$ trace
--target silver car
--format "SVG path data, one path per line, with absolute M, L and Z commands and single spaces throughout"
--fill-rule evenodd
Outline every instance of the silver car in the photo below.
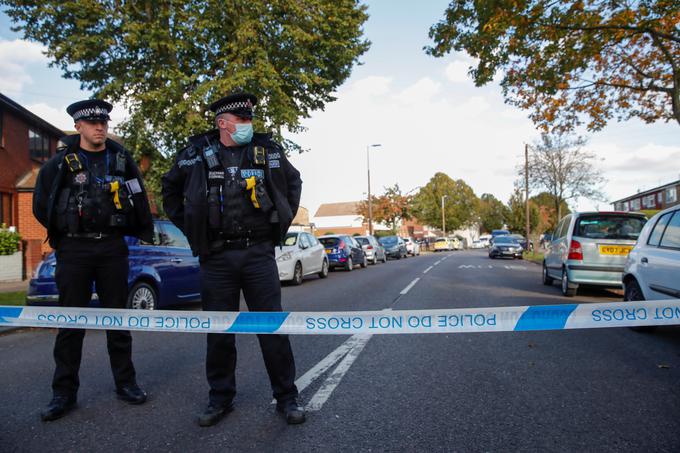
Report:
M 643 213 L 617 212 L 584 212 L 570 214 L 561 219 L 548 246 L 543 262 L 543 284 L 551 285 L 555 279 L 560 281 L 563 295 L 570 297 L 575 295 L 580 284 L 617 288 L 621 288 L 621 280 L 627 256 L 635 244 L 647 220 Z
M 361 245 L 363 250 L 366 255 L 368 261 L 373 264 L 377 264 L 379 261 L 385 263 L 387 260 L 386 254 L 384 248 L 374 236 L 370 235 L 364 236 L 355 236 L 354 239 Z
M 642 231 L 638 242 L 628 256 L 623 274 L 624 300 L 630 301 L 680 298 L 680 206 L 674 206 L 658 213 L 650 220 Z

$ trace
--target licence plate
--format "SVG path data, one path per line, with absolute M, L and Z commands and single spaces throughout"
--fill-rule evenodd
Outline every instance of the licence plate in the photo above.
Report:
M 325 249 L 326 254 L 330 254 L 332 253 L 332 249 Z
M 599 250 L 601 255 L 617 255 L 624 256 L 628 255 L 633 246 L 615 245 L 599 245 Z

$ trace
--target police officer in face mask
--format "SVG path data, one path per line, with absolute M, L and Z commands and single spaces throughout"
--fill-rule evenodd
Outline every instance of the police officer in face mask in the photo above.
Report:
M 55 278 L 59 294 L 59 305 L 65 307 L 88 307 L 94 282 L 101 305 L 106 308 L 126 308 L 128 273 L 128 248 L 123 235 L 136 236 L 151 243 L 153 234 L 153 224 L 148 202 L 139 170 L 128 152 L 119 144 L 107 138 L 110 104 L 100 100 L 85 100 L 70 105 L 66 111 L 74 118 L 77 134 L 60 139 L 65 145 L 41 169 L 37 179 L 33 202 L 33 214 L 47 230 L 50 245 L 55 249 L 57 261 Z M 53 398 L 41 415 L 43 421 L 56 420 L 75 407 L 79 381 L 78 375 L 85 329 L 59 329 L 54 348 L 56 367 L 52 383 Z M 106 332 L 108 351 L 118 398 L 132 404 L 144 404 L 147 394 L 137 386 L 131 355 L 132 340 L 129 331 L 114 330 Z
M 200 260 L 203 309 L 213 311 L 238 311 L 241 290 L 250 311 L 281 311 L 281 295 L 274 246 L 280 244 L 299 206 L 301 183 L 299 172 L 289 163 L 282 148 L 272 140 L 270 134 L 253 134 L 252 124 L 253 106 L 258 102 L 253 94 L 239 93 L 222 98 L 209 107 L 215 114 L 216 129 L 190 138 L 188 147 L 178 153 L 175 164 L 162 180 L 164 208 L 169 217 L 186 235 L 194 253 Z M 208 408 L 199 417 L 200 426 L 212 426 L 233 409 L 233 399 L 236 392 L 235 376 L 236 356 L 234 334 L 207 334 L 206 377 L 210 387 Z M 259 335 L 258 338 L 279 412 L 284 414 L 289 424 L 303 423 L 306 415 L 297 400 L 294 359 L 288 337 L 284 335 Z

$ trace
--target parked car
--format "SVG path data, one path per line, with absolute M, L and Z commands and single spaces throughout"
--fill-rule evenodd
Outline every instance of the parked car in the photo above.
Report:
M 471 249 L 480 249 L 484 248 L 484 245 L 482 241 L 478 239 L 474 239 L 476 240 L 473 240 L 470 246 Z
M 486 235 L 481 235 L 479 239 L 480 243 L 482 244 L 483 248 L 487 248 L 490 247 L 490 240 L 492 237 L 492 236 L 488 234 Z
M 543 283 L 550 286 L 555 279 L 560 281 L 563 295 L 570 297 L 576 294 L 579 285 L 594 285 L 604 287 L 621 288 L 624 267 L 628 254 L 635 244 L 646 222 L 645 214 L 626 212 L 585 212 L 569 214 L 561 219 L 545 254 L 543 264 Z
M 366 236 L 355 236 L 354 239 L 361 245 L 368 260 L 371 264 L 376 264 L 380 261 L 384 263 L 388 260 L 385 251 L 385 249 L 375 237 L 371 235 Z
M 386 254 L 388 258 L 394 258 L 399 259 L 407 257 L 407 251 L 406 246 L 402 238 L 395 236 L 387 236 L 379 238 L 379 241 L 385 249 Z
M 420 255 L 420 245 L 413 240 L 413 239 L 409 237 L 406 237 L 402 238 L 405 244 L 407 251 L 407 253 L 413 256 L 417 256 Z
M 497 230 L 492 230 L 490 239 L 489 240 L 489 246 L 492 246 L 496 237 L 504 235 L 509 235 L 511 231 L 500 229 L 495 229 Z
M 275 247 L 276 260 L 279 274 L 280 281 L 289 281 L 294 285 L 299 285 L 302 283 L 304 276 L 316 274 L 321 278 L 327 278 L 329 269 L 329 262 L 325 252 L 324 246 L 311 234 L 304 232 L 288 232 L 284 238 L 282 247 Z
M 517 239 L 509 235 L 502 235 L 496 237 L 493 244 L 489 250 L 489 258 L 494 259 L 500 257 L 508 257 L 522 259 L 523 248 Z
M 520 244 L 524 250 L 529 250 L 533 249 L 533 247 L 525 237 L 520 234 L 510 234 L 509 236 L 517 240 Z
M 434 243 L 434 252 L 443 251 L 451 251 L 456 249 L 456 244 L 452 239 L 448 238 L 437 238 Z
M 200 302 L 199 259 L 193 256 L 186 238 L 180 230 L 169 221 L 154 220 L 154 239 L 152 243 L 146 243 L 131 237 L 125 237 L 129 249 L 128 308 L 150 310 L 193 302 Z M 26 299 L 27 305 L 56 305 L 58 301 L 58 292 L 54 277 L 56 266 L 56 258 L 54 252 L 38 265 L 29 284 Z M 94 285 L 91 306 L 99 306 L 98 296 Z
M 680 206 L 674 206 L 658 213 L 647 222 L 640 235 L 637 243 L 628 255 L 623 273 L 624 300 L 629 301 L 652 300 L 675 298 L 680 298 Z
M 350 236 L 346 235 L 326 235 L 318 238 L 319 242 L 325 247 L 325 251 L 329 261 L 330 269 L 341 267 L 348 271 L 352 271 L 355 265 L 359 264 L 362 268 L 366 268 L 368 261 L 361 245 Z

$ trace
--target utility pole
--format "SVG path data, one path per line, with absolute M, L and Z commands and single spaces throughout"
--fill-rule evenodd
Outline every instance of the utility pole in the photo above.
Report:
M 371 195 L 370 174 L 370 168 L 369 151 L 371 147 L 380 147 L 381 144 L 366 145 L 367 163 L 368 189 L 368 201 L 369 233 L 371 235 L 373 235 L 372 214 L 372 199 Z
M 529 195 L 529 172 L 528 155 L 528 151 L 529 145 L 525 143 L 525 213 L 526 221 L 525 225 L 526 227 L 526 232 L 527 248 L 529 248 L 530 242 L 530 237 L 529 239 L 530 231 L 530 218 Z
M 445 214 L 445 206 L 444 202 L 447 197 L 447 195 L 443 195 L 441 198 L 441 202 L 442 220 L 442 226 L 443 236 L 445 239 L 446 235 Z

